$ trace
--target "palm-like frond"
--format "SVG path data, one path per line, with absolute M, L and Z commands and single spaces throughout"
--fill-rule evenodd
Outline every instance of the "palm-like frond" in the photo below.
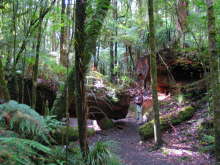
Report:
M 0 163 L 5 164 L 28 165 L 27 164 L 31 165 L 34 164 L 33 161 L 35 159 L 41 159 L 41 158 L 43 154 L 39 154 L 40 152 L 46 154 L 50 155 L 51 153 L 51 149 L 37 142 L 32 140 L 24 139 L 13 137 L 8 138 L 4 137 L 0 137 L 0 146 L 1 144 L 0 151 Z
M 34 139 L 35 137 L 39 138 L 39 136 L 42 140 L 47 141 L 47 136 L 48 132 L 47 125 L 43 117 L 41 116 L 34 110 L 30 107 L 24 104 L 19 104 L 15 101 L 8 101 L 10 102 L 0 105 L 0 120 L 1 126 L 14 131 L 26 137 L 31 137 Z

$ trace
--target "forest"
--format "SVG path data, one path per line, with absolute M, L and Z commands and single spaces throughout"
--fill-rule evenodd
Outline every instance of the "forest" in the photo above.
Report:
M 210 0 L 0 0 L 0 165 L 195 165 L 220 165 L 220 1 Z

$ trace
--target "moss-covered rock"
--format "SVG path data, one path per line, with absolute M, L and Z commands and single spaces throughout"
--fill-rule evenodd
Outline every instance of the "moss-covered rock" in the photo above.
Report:
M 105 130 L 110 129 L 114 127 L 114 122 L 110 119 L 106 117 L 104 118 L 103 118 L 99 120 L 97 120 L 97 122 L 99 126 L 102 130 Z
M 180 123 L 191 118 L 193 115 L 196 109 L 195 108 L 191 106 L 188 106 L 183 108 L 177 112 L 176 112 L 162 116 L 163 117 L 160 117 L 161 130 L 165 130 L 169 128 L 170 128 L 171 123 L 173 125 L 181 124 Z M 153 137 L 154 133 L 154 122 L 153 120 L 139 127 L 139 133 L 142 139 L 144 140 L 148 138 Z
M 58 144 L 66 144 L 66 139 L 67 139 L 66 137 L 68 136 L 68 140 L 71 141 L 75 141 L 79 139 L 79 137 L 78 128 L 74 127 L 61 126 L 55 130 L 52 134 L 52 136 Z M 92 128 L 88 128 L 88 136 L 91 136 L 95 134 L 95 130 Z

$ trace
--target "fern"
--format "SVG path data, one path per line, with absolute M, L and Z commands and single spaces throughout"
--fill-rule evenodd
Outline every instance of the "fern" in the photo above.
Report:
M 114 154 L 113 153 L 113 148 L 115 148 L 116 147 L 115 142 L 111 141 L 107 141 L 109 142 L 98 142 L 93 146 L 91 147 L 91 151 L 88 155 L 87 163 L 85 164 L 94 165 L 120 165 L 121 163 L 117 156 Z
M 59 121 L 56 119 L 56 116 L 45 116 L 44 119 L 45 122 L 49 131 L 51 132 L 56 130 L 58 127 L 66 125 L 65 124 L 65 122 Z
M 25 137 L 31 137 L 34 139 L 39 139 L 39 138 L 44 141 L 48 142 L 47 134 L 48 135 L 49 134 L 49 130 L 47 129 L 47 125 L 43 117 L 30 107 L 24 104 L 19 104 L 15 101 L 8 101 L 10 102 L 0 105 L 0 119 L 1 127 L 7 127 L 7 123 L 5 122 L 9 122 L 9 128 L 6 128 L 21 134 Z
M 0 146 L 1 144 L 0 151 L 0 161 L 2 160 L 1 164 L 8 164 L 25 165 L 30 164 L 28 165 L 35 164 L 33 161 L 35 159 L 44 159 L 43 156 L 43 154 L 39 154 L 40 152 L 46 154 L 50 155 L 51 153 L 51 149 L 35 141 L 31 140 L 18 138 L 12 137 L 8 138 L 2 137 L 0 137 Z

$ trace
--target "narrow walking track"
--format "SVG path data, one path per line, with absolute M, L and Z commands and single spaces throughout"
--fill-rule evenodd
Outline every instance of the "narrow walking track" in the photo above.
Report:
M 97 132 L 95 136 L 89 138 L 90 145 L 98 141 L 115 141 L 117 145 L 116 153 L 122 161 L 124 165 L 209 165 L 213 164 L 213 159 L 208 156 L 210 155 L 199 153 L 198 150 L 198 146 L 196 150 L 191 144 L 192 142 L 198 144 L 198 139 L 193 136 L 186 136 L 186 131 L 191 132 L 192 135 L 196 133 L 194 128 L 195 123 L 203 111 L 197 111 L 197 112 L 191 120 L 182 123 L 175 128 L 179 133 L 181 135 L 177 135 L 175 131 L 165 131 L 163 134 L 163 140 L 165 140 L 164 148 L 174 149 L 174 153 L 167 153 L 160 150 L 154 151 L 150 151 L 153 144 L 153 139 L 149 139 L 148 141 L 144 143 L 142 142 L 138 133 L 138 125 L 132 114 L 129 114 L 127 118 L 117 121 L 115 128 L 108 130 L 104 130 Z
M 128 118 L 121 120 L 117 123 L 118 127 L 115 128 L 110 130 L 105 130 L 98 132 L 95 136 L 90 138 L 90 143 L 93 143 L 99 141 L 115 141 L 117 144 L 117 152 L 116 150 L 117 155 L 121 158 L 124 165 L 175 165 L 175 163 L 173 163 L 169 162 L 163 154 L 155 153 L 147 151 L 146 147 L 142 144 L 141 140 L 138 133 L 138 126 L 136 122 L 132 117 L 128 117 Z

